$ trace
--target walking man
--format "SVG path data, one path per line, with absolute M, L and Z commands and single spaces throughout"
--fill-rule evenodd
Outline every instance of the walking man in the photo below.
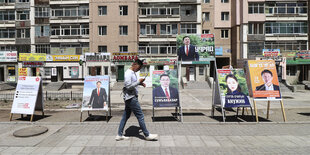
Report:
M 142 68 L 143 64 L 142 60 L 137 59 L 132 65 L 125 73 L 125 79 L 123 91 L 124 96 L 123 96 L 125 103 L 125 109 L 121 120 L 119 125 L 118 134 L 115 139 L 118 141 L 121 140 L 125 140 L 130 138 L 123 135 L 123 131 L 127 121 L 130 117 L 132 111 L 134 113 L 139 123 L 140 128 L 141 128 L 146 140 L 157 140 L 158 136 L 157 134 L 150 134 L 146 127 L 144 120 L 144 115 L 141 109 L 140 105 L 138 101 L 138 88 L 137 90 L 138 85 L 142 85 L 143 87 L 147 86 L 143 83 L 145 79 L 142 78 L 138 80 L 136 75 L 135 72 L 137 72 Z

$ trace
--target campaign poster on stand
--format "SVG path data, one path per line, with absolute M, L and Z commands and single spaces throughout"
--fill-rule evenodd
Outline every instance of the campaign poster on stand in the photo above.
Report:
M 14 96 L 13 104 L 12 106 L 11 113 L 24 114 L 34 114 L 35 109 L 36 110 L 42 110 L 43 108 L 43 102 L 42 85 L 41 78 L 39 77 L 19 76 L 18 81 L 16 89 Z
M 228 108 L 229 107 L 249 107 L 251 106 L 249 100 L 249 93 L 245 76 L 244 70 L 242 69 L 218 69 L 217 72 L 219 84 L 220 92 L 221 99 L 224 107 Z
M 84 81 L 83 100 L 82 104 L 81 111 L 98 110 L 108 110 L 109 102 L 109 76 L 87 76 Z
M 178 35 L 177 38 L 177 45 L 178 51 L 177 53 L 179 62 L 180 61 L 213 61 L 215 58 L 214 36 L 214 35 L 215 34 L 198 34 L 194 35 Z
M 270 99 L 268 100 L 277 99 L 281 99 L 281 96 L 278 78 L 275 62 L 274 60 L 248 60 L 248 66 L 251 82 L 251 88 L 253 93 L 253 97 L 259 99 Z
M 175 107 L 179 106 L 179 100 L 178 81 L 177 70 L 155 70 L 152 75 L 153 95 L 153 106 L 156 107 Z

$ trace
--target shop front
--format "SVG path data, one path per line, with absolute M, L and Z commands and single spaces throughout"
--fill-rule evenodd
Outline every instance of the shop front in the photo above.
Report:
M 111 76 L 111 72 L 110 57 L 110 53 L 85 53 L 85 60 L 86 76 L 106 75 L 107 75 Z M 116 81 L 117 80 L 111 80 L 112 83 Z
M 11 82 L 15 83 L 18 75 L 17 74 L 17 68 L 18 70 L 17 61 L 17 51 L 0 51 L 0 82 Z
M 114 52 L 113 54 L 112 52 L 111 59 L 112 63 L 111 66 L 111 70 L 112 74 L 111 75 L 111 79 L 115 78 L 118 82 L 124 81 L 124 74 L 127 69 L 131 66 L 133 61 L 137 59 L 138 59 L 138 53 L 134 52 Z

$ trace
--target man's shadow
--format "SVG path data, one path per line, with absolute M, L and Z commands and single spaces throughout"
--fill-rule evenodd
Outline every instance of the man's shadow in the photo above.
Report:
M 140 139 L 145 140 L 145 137 L 142 135 L 143 134 L 142 132 L 141 128 L 137 126 L 131 126 L 125 130 L 125 136 L 130 137 L 136 137 Z M 141 133 L 142 133 L 141 135 L 140 133 Z

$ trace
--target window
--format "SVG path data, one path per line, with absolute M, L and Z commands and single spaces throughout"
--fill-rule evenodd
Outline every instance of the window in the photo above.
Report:
M 151 44 L 153 45 L 147 44 L 139 44 L 139 53 L 144 54 L 165 54 L 163 55 L 170 54 L 176 54 L 177 51 L 176 44 Z
M 89 16 L 89 10 L 88 6 L 80 6 L 78 7 L 70 7 L 62 8 L 52 9 L 52 17 L 76 17 Z
M 228 21 L 229 19 L 229 12 L 221 12 L 221 20 L 224 21 Z
M 35 35 L 36 37 L 45 36 L 49 36 L 50 29 L 51 28 L 47 25 L 43 26 L 35 26 Z
M 51 76 L 51 69 L 53 68 L 49 67 L 44 67 L 44 76 Z
M 210 0 L 204 0 L 204 3 L 210 3 Z
M 108 66 L 104 66 L 104 75 L 108 75 L 109 73 L 109 67 Z
M 59 35 L 62 36 L 66 35 L 67 36 L 88 36 L 89 34 L 89 25 L 87 24 L 84 24 L 80 25 L 69 25 L 53 26 L 51 28 L 51 35 L 54 36 L 54 35 L 59 36 Z
M 262 3 L 249 3 L 248 8 L 248 13 L 251 14 L 264 14 L 264 4 Z
M 202 30 L 202 34 L 210 34 L 210 30 Z
M 181 33 L 184 34 L 195 34 L 197 32 L 196 28 L 196 24 L 181 24 Z
M 140 34 L 143 35 L 155 35 L 156 33 L 156 24 L 147 25 L 145 24 L 141 24 L 140 27 Z
M 121 52 L 128 52 L 128 46 L 119 46 L 120 53 Z
M 262 23 L 249 23 L 248 28 L 248 34 L 264 34 L 264 24 Z
M 199 66 L 199 75 L 204 75 L 204 66 Z
M 48 44 L 43 44 L 39 45 L 35 45 L 36 47 L 36 53 L 43 53 L 50 54 L 50 45 Z
M 18 11 L 16 12 L 17 18 L 17 20 L 29 20 L 29 11 Z
M 191 10 L 186 10 L 185 14 L 186 16 L 190 16 L 191 14 Z
M 23 3 L 29 3 L 29 0 L 19 0 L 16 2 Z
M 229 0 L 221 0 L 221 3 L 229 3 Z
M 98 15 L 100 16 L 107 15 L 107 6 L 98 6 Z
M 35 17 L 49 17 L 50 15 L 50 8 L 44 7 L 36 7 L 35 10 Z
M 221 36 L 222 40 L 223 38 L 227 39 L 228 38 L 228 34 L 229 30 L 221 30 Z
M 128 35 L 128 26 L 119 26 L 119 31 L 120 35 Z
M 205 21 L 209 21 L 210 19 L 210 13 L 208 12 L 204 12 L 203 15 L 203 20 Z
M 303 22 L 289 23 L 282 23 L 268 22 L 266 23 L 265 24 L 265 30 L 266 34 L 307 34 L 308 32 L 308 27 L 307 23 Z
M 101 53 L 107 53 L 107 46 L 98 46 L 98 52 Z
M 176 34 L 178 33 L 177 24 L 161 24 L 160 27 L 160 34 L 167 35 Z
M 0 4 L 3 3 L 15 3 L 15 0 L 0 0 Z
M 179 8 L 177 7 L 150 7 L 146 8 L 140 8 L 139 15 L 143 15 L 150 16 L 158 15 L 165 16 L 163 15 L 169 16 L 173 15 L 174 16 L 179 15 Z
M 295 3 L 297 2 L 284 3 L 280 2 L 282 3 L 266 3 L 266 13 L 269 14 L 307 14 L 307 3 L 305 2 L 301 2 Z
M 103 35 L 107 35 L 107 26 L 98 26 L 99 30 L 99 35 L 102 36 Z
M 15 11 L 13 10 L 2 10 L 4 11 L 0 11 L 0 21 L 15 20 Z
M 263 48 L 268 49 L 281 49 L 279 50 L 284 51 L 280 53 L 286 52 L 289 52 L 301 50 L 307 50 L 307 41 L 288 42 L 272 42 L 266 41 L 265 43 L 265 47 Z
M 15 29 L 0 29 L 0 38 L 15 38 Z
M 16 33 L 17 36 L 15 37 L 20 38 L 30 38 L 30 29 L 17 29 L 16 32 Z
M 77 66 L 71 66 L 73 67 L 68 67 L 69 69 L 69 76 L 72 78 L 78 78 L 79 76 L 79 67 Z
M 287 66 L 286 70 L 286 74 L 289 76 L 295 76 L 297 72 L 297 66 Z
M 125 16 L 128 15 L 128 6 L 121 6 L 119 7 L 120 9 L 120 14 L 121 16 Z

